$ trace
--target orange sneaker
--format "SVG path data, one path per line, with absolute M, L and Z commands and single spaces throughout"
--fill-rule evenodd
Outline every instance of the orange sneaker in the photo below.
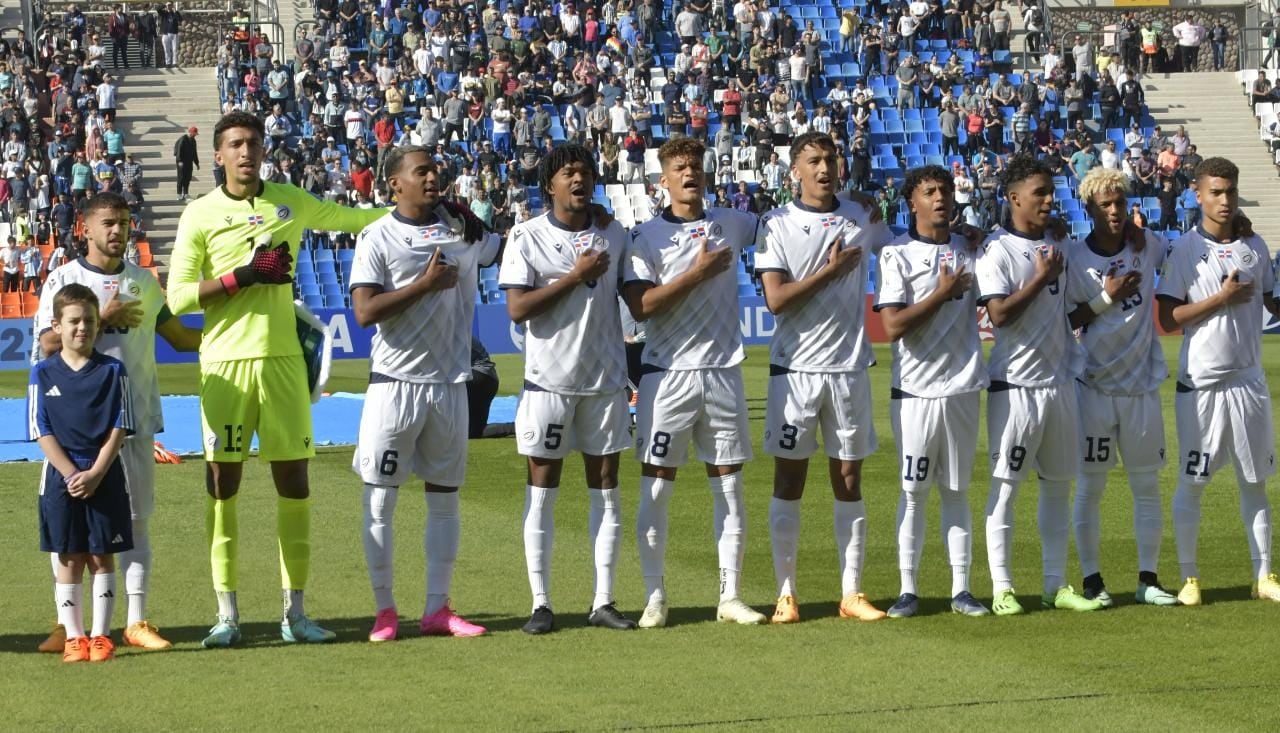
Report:
M 91 657 L 90 650 L 90 640 L 86 637 L 73 637 L 67 639 L 64 646 L 63 655 L 63 661 L 68 663 L 89 661 Z
M 67 640 L 66 630 L 64 626 L 56 623 L 46 640 L 40 643 L 37 648 L 40 653 L 56 653 L 64 651 Z
M 114 658 L 114 644 L 108 636 L 96 636 L 89 639 L 89 652 L 88 657 L 89 661 L 96 662 L 109 661 Z
M 779 597 L 773 614 L 770 621 L 771 624 L 788 624 L 800 622 L 800 618 L 797 601 L 793 595 L 785 595 Z
M 850 618 L 865 621 L 874 621 L 884 619 L 887 614 L 872 605 L 863 592 L 847 594 L 840 603 L 839 611 L 841 618 Z
M 123 635 L 125 643 L 130 646 L 139 647 L 149 650 L 164 650 L 172 647 L 172 643 L 159 635 L 158 629 L 142 619 L 126 628 Z

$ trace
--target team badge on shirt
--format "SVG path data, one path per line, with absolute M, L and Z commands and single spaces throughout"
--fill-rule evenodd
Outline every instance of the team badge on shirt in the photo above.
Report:
M 571 245 L 576 253 L 580 253 L 588 249 L 593 249 L 597 238 L 595 234 L 589 231 L 577 234 L 571 239 Z
M 446 228 L 436 225 L 431 226 L 418 229 L 420 236 L 429 241 L 435 241 L 449 238 L 451 232 Z
M 251 225 L 261 225 L 265 224 L 265 217 L 261 215 L 256 214 L 252 214 L 248 216 L 248 223 Z
M 1118 258 L 1108 262 L 1108 271 L 1114 270 L 1121 273 L 1125 267 L 1125 260 Z M 1135 270 L 1137 266 L 1137 262 L 1135 260 Z
M 286 221 L 290 219 L 292 215 L 291 207 L 282 204 L 276 208 L 275 212 L 278 219 L 282 221 Z
M 940 254 L 938 259 L 940 267 L 943 266 L 954 269 L 956 262 L 956 254 L 952 251 L 945 251 Z
M 1215 249 L 1216 254 L 1218 259 L 1223 262 L 1226 263 L 1230 262 L 1232 254 L 1230 248 L 1220 247 Z
M 839 226 L 842 222 L 842 218 L 837 216 L 825 216 L 820 219 L 820 223 L 823 229 L 830 229 Z
M 696 241 L 702 239 L 706 239 L 708 236 L 708 228 L 704 225 L 699 225 L 689 230 L 688 234 L 692 240 Z

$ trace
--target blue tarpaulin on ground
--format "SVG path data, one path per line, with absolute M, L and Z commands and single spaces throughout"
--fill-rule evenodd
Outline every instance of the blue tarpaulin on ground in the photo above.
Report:
M 314 441 L 317 446 L 355 445 L 364 398 L 363 394 L 337 393 L 323 398 L 313 406 Z M 202 453 L 202 444 L 198 398 L 194 396 L 166 396 L 161 399 L 164 413 L 165 432 L 156 438 L 170 450 L 183 456 Z M 25 441 L 27 425 L 26 399 L 0 399 L 0 462 L 43 459 L 37 444 Z M 514 422 L 517 398 L 513 396 L 496 397 L 490 408 L 489 423 Z M 252 448 L 258 448 L 256 438 Z

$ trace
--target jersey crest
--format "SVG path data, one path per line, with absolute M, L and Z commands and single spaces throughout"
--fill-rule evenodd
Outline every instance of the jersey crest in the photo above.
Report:
M 261 225 L 265 224 L 265 218 L 261 215 L 256 214 L 252 214 L 248 216 L 248 223 L 251 225 Z

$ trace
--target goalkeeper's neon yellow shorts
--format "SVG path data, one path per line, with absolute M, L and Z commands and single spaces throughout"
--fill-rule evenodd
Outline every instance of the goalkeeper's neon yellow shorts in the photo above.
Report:
M 254 433 L 258 435 L 260 459 L 271 461 L 290 461 L 314 457 L 311 404 L 306 367 L 301 356 L 284 356 L 202 363 L 200 397 L 205 460 L 217 462 L 242 463 L 248 456 Z

